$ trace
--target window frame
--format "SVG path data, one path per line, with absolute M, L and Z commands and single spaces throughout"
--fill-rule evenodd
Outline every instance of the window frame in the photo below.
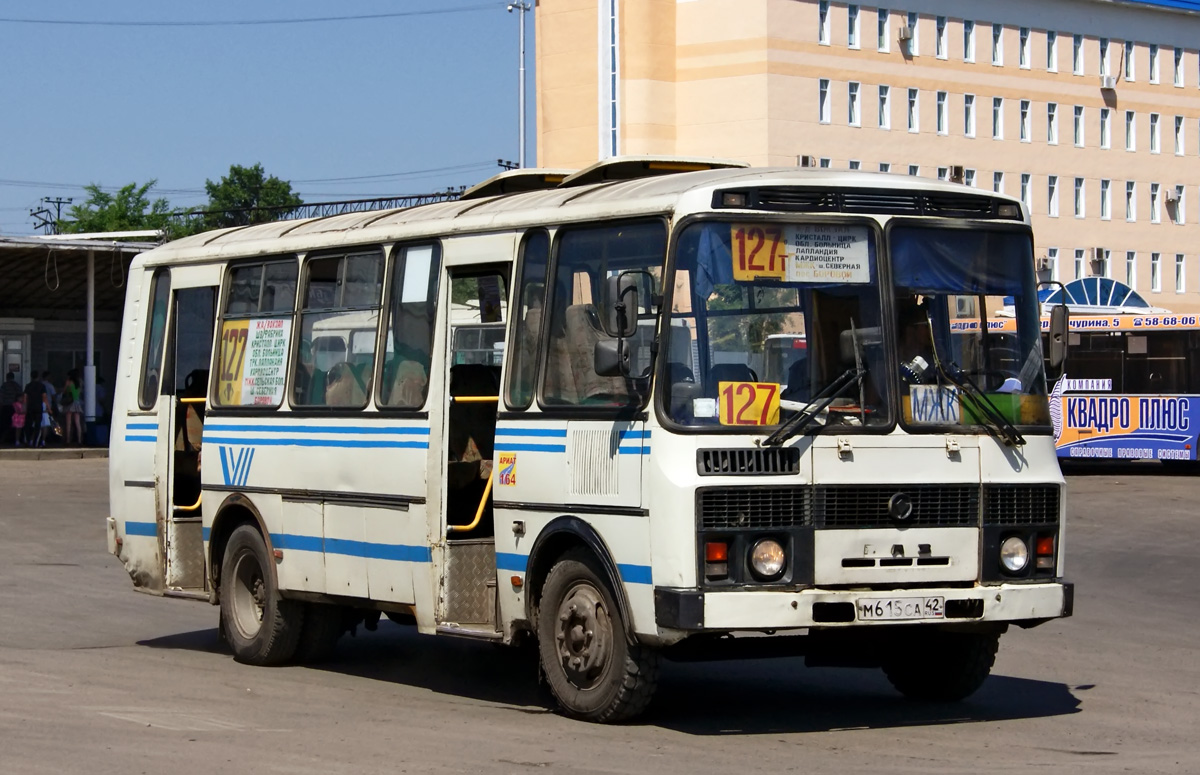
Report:
M 976 47 L 975 43 L 976 31 L 975 21 L 963 19 L 963 59 L 964 63 L 976 63 Z
M 1058 43 L 1057 32 L 1049 29 L 1046 33 L 1047 37 L 1046 40 L 1047 44 L 1046 49 L 1046 66 L 1047 72 L 1058 73 Z
M 909 133 L 919 133 L 920 129 L 920 89 L 909 87 L 907 90 L 907 125 Z
M 1001 68 L 1004 64 L 1003 37 L 1004 28 L 1002 24 L 996 23 L 992 23 L 992 47 L 991 64 Z
M 546 294 L 549 289 L 549 273 L 555 232 L 545 227 L 535 227 L 527 230 L 522 234 L 512 275 L 512 286 L 510 290 L 509 319 L 506 323 L 506 332 L 504 383 L 502 387 L 502 400 L 505 411 L 526 412 L 532 407 L 538 394 L 543 373 L 542 365 L 544 337 L 539 333 L 534 343 L 532 356 L 533 364 L 533 382 L 527 399 L 524 404 L 514 402 L 513 396 L 517 367 L 516 359 L 512 357 L 516 352 L 514 345 L 518 342 L 520 311 L 524 304 L 524 287 L 526 276 L 526 253 L 529 242 L 535 237 L 544 236 L 547 241 L 542 293 L 543 317 L 548 310 Z
M 146 306 L 147 313 L 143 325 L 141 368 L 139 373 L 137 397 L 139 409 L 143 411 L 152 411 L 157 408 L 162 392 L 164 381 L 165 359 L 171 327 L 173 285 L 170 267 L 154 267 L 150 273 L 149 294 Z M 166 293 L 165 307 L 160 338 L 160 346 L 158 356 L 158 379 L 153 394 L 153 401 L 148 403 L 144 400 L 147 396 L 147 380 L 155 312 L 154 308 L 159 283 L 165 277 Z
M 885 8 L 877 8 L 877 51 L 881 53 L 890 53 L 890 11 Z
M 861 9 L 859 5 L 850 3 L 847 7 L 847 48 L 855 50 L 861 49 Z
M 877 86 L 878 100 L 878 113 L 877 117 L 879 121 L 878 128 L 882 130 L 891 130 L 891 96 L 890 85 L 885 84 L 881 84 Z
M 818 5 L 818 45 L 830 46 L 830 4 L 829 0 L 819 0 Z
M 412 415 L 427 416 L 427 406 L 430 399 L 428 384 L 432 382 L 434 366 L 440 364 L 443 369 L 448 365 L 446 355 L 452 345 L 451 341 L 446 341 L 446 350 L 439 359 L 436 348 L 438 320 L 442 309 L 443 244 L 439 237 L 392 243 L 385 258 L 384 290 L 378 327 L 377 356 L 381 351 L 386 355 L 386 337 L 390 327 L 395 285 L 400 282 L 403 289 L 404 273 L 396 280 L 397 264 L 402 253 L 412 248 L 431 247 L 429 286 L 427 290 L 434 305 L 433 318 L 430 324 L 430 362 L 425 399 L 420 406 L 410 407 L 384 403 L 382 399 L 385 359 L 376 358 L 376 369 L 372 398 L 375 409 L 380 412 L 395 415 Z M 403 270 L 407 271 L 407 261 Z M 449 338 L 449 329 L 445 334 Z
M 1081 76 L 1085 75 L 1085 69 L 1084 56 L 1085 52 L 1084 39 L 1084 35 L 1075 33 L 1072 40 L 1073 45 L 1072 52 L 1072 75 Z
M 1031 31 L 1029 27 L 1019 27 L 1018 61 L 1019 69 L 1030 69 L 1031 65 L 1030 56 L 1030 45 Z

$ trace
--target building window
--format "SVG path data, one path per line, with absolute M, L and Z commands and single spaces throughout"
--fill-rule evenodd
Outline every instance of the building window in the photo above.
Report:
M 1099 75 L 1104 76 L 1109 75 L 1109 38 L 1099 38 Z
M 1150 185 L 1151 211 L 1150 215 L 1152 223 L 1161 223 L 1160 184 L 1152 182 Z
M 1053 31 L 1048 31 L 1046 41 L 1047 45 L 1046 52 L 1047 71 L 1051 72 L 1057 72 L 1057 34 Z
M 913 176 L 919 176 L 920 170 L 919 165 L 908 165 L 908 175 Z
M 993 178 L 993 192 L 1004 194 L 1004 173 L 1001 171 L 994 171 Z
M 1155 154 L 1160 153 L 1160 137 L 1159 114 L 1155 113 L 1150 113 L 1150 136 L 1149 140 L 1150 146 L 1150 153 Z
M 947 21 L 945 16 L 937 16 L 936 18 L 935 53 L 937 58 L 942 59 L 947 59 Z
M 1073 52 L 1072 67 L 1074 75 L 1084 75 L 1083 47 L 1083 37 L 1080 33 L 1073 36 Z
M 1150 263 L 1151 277 L 1151 291 L 1157 293 L 1161 291 L 1160 254 L 1152 251 Z
M 1046 262 L 1048 266 L 1047 271 L 1050 280 L 1058 280 L 1058 263 L 1059 249 L 1056 247 L 1048 247 L 1046 255 Z
M 976 170 L 968 168 L 964 170 L 964 184 L 971 187 L 976 187 Z
M 1184 87 L 1183 49 L 1179 47 L 1175 47 L 1174 52 L 1174 85 L 1177 87 Z
M 1030 69 L 1030 30 L 1026 27 L 1021 27 L 1019 31 L 1019 67 L 1023 69 Z
M 1124 80 L 1128 82 L 1135 82 L 1135 75 L 1136 71 L 1134 57 L 1134 41 L 1124 41 Z
M 858 160 L 849 160 L 848 167 L 851 170 L 859 170 L 861 167 L 861 162 Z
M 826 169 L 831 168 L 831 158 L 827 157 L 821 157 L 819 160 L 819 168 Z
M 1048 215 L 1054 217 L 1059 216 L 1058 191 L 1058 176 L 1052 175 L 1048 177 L 1047 199 L 1048 203 Z
M 949 172 L 948 167 L 937 167 L 937 179 L 941 181 L 947 181 L 949 177 Z
M 1159 83 L 1159 77 L 1160 73 L 1159 64 L 1159 46 L 1156 44 L 1150 44 L 1149 49 L 1149 80 L 1151 84 L 1155 84 Z
M 1077 105 L 1074 108 L 1074 122 L 1073 126 L 1074 144 L 1077 147 L 1084 147 L 1084 107 Z
M 944 135 L 948 133 L 947 124 L 947 92 L 939 91 L 936 97 L 936 117 L 937 133 Z
M 1186 221 L 1185 190 L 1184 185 L 1177 185 L 1175 189 L 1175 201 L 1174 205 L 1175 209 L 1174 218 L 1174 222 L 1179 225 L 1183 225 Z
M 1103 149 L 1109 149 L 1111 145 L 1111 110 L 1106 107 L 1100 109 L 1100 147 Z
M 1108 179 L 1101 179 L 1100 184 L 1100 199 L 1101 219 L 1106 220 L 1111 220 L 1111 199 L 1110 195 L 1111 181 Z
M 886 85 L 880 85 L 878 88 L 878 124 L 880 129 L 890 129 L 890 87 Z
M 1111 279 L 1111 251 L 1107 249 L 1103 249 L 1097 248 L 1095 257 L 1098 261 L 1100 265 L 1100 276 Z
M 1181 293 L 1185 292 L 1185 254 L 1176 254 L 1175 259 L 1175 289 L 1176 293 Z
M 909 35 L 909 39 L 907 43 L 907 54 L 914 57 L 919 55 L 918 32 L 919 17 L 917 12 L 909 12 L 907 15 L 907 24 Z
M 1126 256 L 1126 266 L 1125 283 L 1132 289 L 1136 289 L 1136 279 L 1137 275 L 1136 268 L 1136 263 L 1137 255 L 1136 251 L 1127 251 Z
M 1174 146 L 1175 154 L 1181 156 L 1185 154 L 1184 116 L 1175 116 L 1174 139 Z
M 881 52 L 890 52 L 890 40 L 888 35 L 889 17 L 889 10 L 880 8 L 877 12 L 877 49 Z
M 1020 181 L 1020 199 L 1027 209 L 1032 210 L 1031 189 L 1031 173 L 1022 173 Z
M 829 4 L 828 0 L 821 0 L 818 4 L 819 15 L 818 24 L 818 42 L 822 45 L 830 45 L 830 23 Z
M 1085 179 L 1077 176 L 1074 180 L 1074 214 L 1076 218 L 1082 218 L 1086 217 L 1085 189 Z
M 1020 100 L 1020 140 L 1023 142 L 1030 142 L 1031 138 L 1030 123 L 1030 112 L 1031 104 L 1029 100 Z
M 967 93 L 964 97 L 964 135 L 967 137 L 975 137 L 975 96 Z
M 1003 25 L 994 23 L 992 25 L 992 64 L 995 66 L 1003 66 Z
M 992 133 L 993 139 L 1003 139 L 1003 98 L 999 97 L 994 97 L 992 107 Z
M 1136 214 L 1136 181 L 1126 181 L 1126 220 L 1129 222 L 1135 222 L 1137 217 Z
M 847 22 L 847 44 L 849 48 L 856 49 L 860 47 L 859 40 L 859 6 L 850 4 L 847 8 L 848 13 Z
M 1081 248 L 1077 248 L 1074 252 L 1074 258 L 1073 279 L 1082 279 L 1085 275 L 1085 269 L 1086 257 L 1085 250 Z
M 1135 112 L 1128 109 L 1125 113 L 1125 146 L 1127 151 L 1136 151 L 1136 127 Z
M 1057 144 L 1058 140 L 1057 113 L 1057 103 L 1048 103 L 1047 108 L 1047 142 L 1050 144 Z
M 963 54 L 965 62 L 972 63 L 975 61 L 975 25 L 974 21 L 964 20 L 963 25 Z
M 879 172 L 884 173 L 890 173 L 890 167 L 891 167 L 890 163 L 884 162 L 879 162 Z
M 861 126 L 861 121 L 859 99 L 860 85 L 858 82 L 848 82 L 848 123 L 852 126 Z
M 919 131 L 919 90 L 915 88 L 909 88 L 907 95 L 907 123 L 908 131 L 915 133 Z
M 829 79 L 819 79 L 819 122 L 823 124 L 831 123 L 830 83 Z

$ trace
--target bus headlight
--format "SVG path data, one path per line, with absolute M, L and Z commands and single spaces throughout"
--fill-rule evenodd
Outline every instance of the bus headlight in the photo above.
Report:
M 1010 536 L 1002 542 L 1000 550 L 1000 561 L 1003 568 L 1012 573 L 1018 573 L 1024 570 L 1029 560 L 1029 548 L 1024 538 L 1017 536 Z
M 786 556 L 782 545 L 774 539 L 760 539 L 753 545 L 750 555 L 750 564 L 754 574 L 763 580 L 773 580 L 782 574 L 786 566 Z

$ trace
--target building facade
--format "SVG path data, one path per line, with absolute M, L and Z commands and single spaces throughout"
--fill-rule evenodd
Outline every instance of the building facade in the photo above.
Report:
M 1043 277 L 1064 282 L 1097 274 L 1129 283 L 1152 304 L 1178 312 L 1200 312 L 1200 0 L 1005 0 L 913 0 L 886 7 L 814 0 L 540 0 L 537 7 L 538 165 L 577 168 L 616 154 L 674 154 L 737 158 L 755 165 L 794 165 L 806 156 L 819 166 L 949 178 L 960 168 L 964 183 L 1021 197 L 1032 214 Z

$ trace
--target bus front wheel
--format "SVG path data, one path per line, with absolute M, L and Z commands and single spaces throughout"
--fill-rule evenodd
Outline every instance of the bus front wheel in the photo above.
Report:
M 999 633 L 960 633 L 944 631 L 916 632 L 902 639 L 883 665 L 884 673 L 895 689 L 910 699 L 937 702 L 952 702 L 964 699 L 979 689 L 990 673 L 998 650 Z
M 625 720 L 642 712 L 651 700 L 657 682 L 659 658 L 656 650 L 627 640 L 624 620 L 609 589 L 591 556 L 583 552 L 573 552 L 566 555 L 553 566 L 544 583 L 538 611 L 538 644 L 541 663 L 549 687 L 565 713 L 574 718 L 601 723 Z
M 271 567 L 268 551 L 261 535 L 251 525 L 242 525 L 234 530 L 227 543 L 222 566 L 220 596 L 220 611 L 222 630 L 237 662 L 258 665 L 276 665 L 287 661 L 295 654 L 302 629 L 304 608 L 301 603 L 280 598 Z

